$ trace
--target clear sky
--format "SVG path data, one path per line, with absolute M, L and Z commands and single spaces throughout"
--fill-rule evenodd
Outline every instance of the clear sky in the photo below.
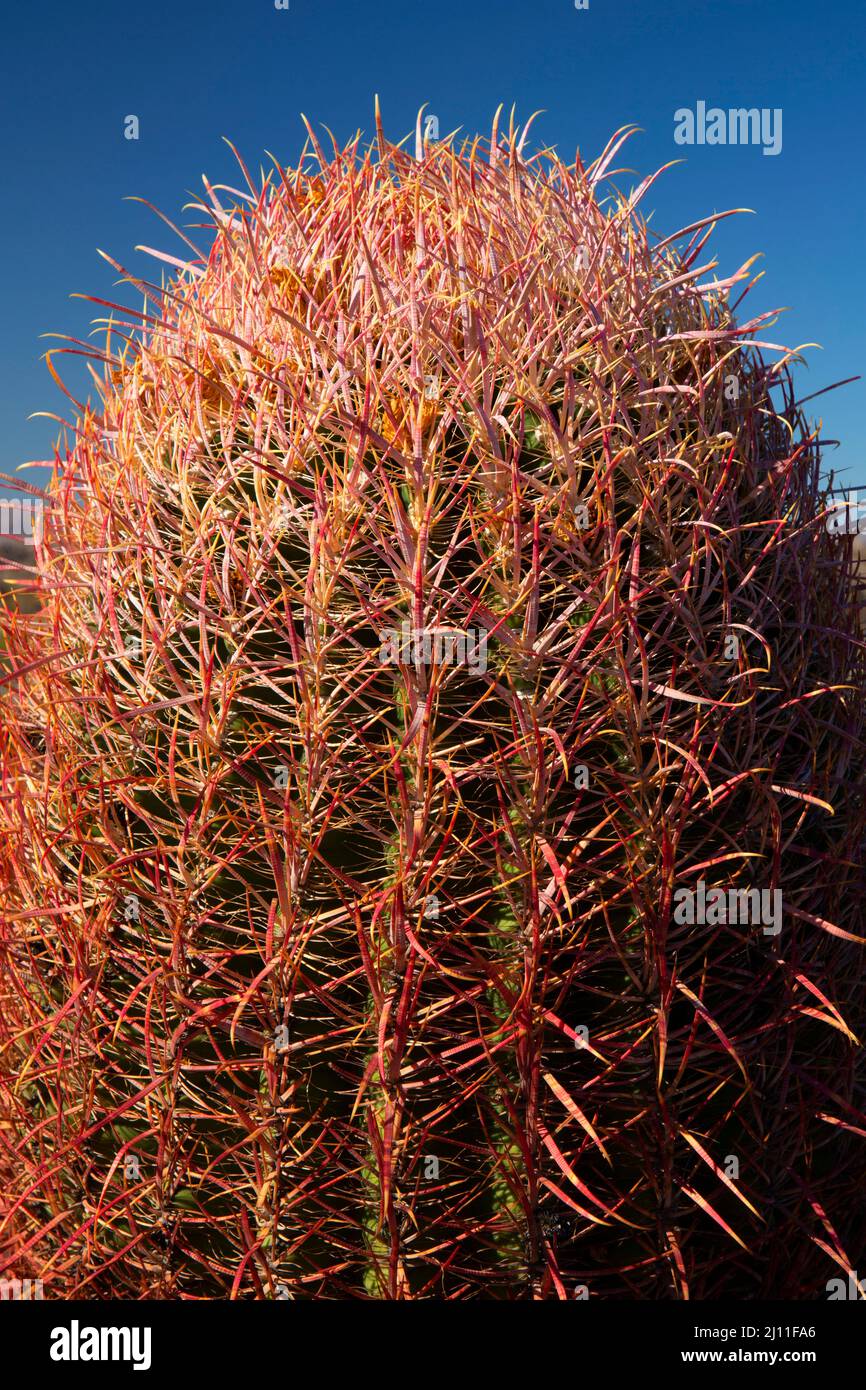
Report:
M 861 0 L 590 0 L 586 11 L 567 0 L 291 0 L 284 11 L 268 0 L 36 0 L 3 9 L 0 102 L 6 168 L 0 238 L 3 291 L 0 472 L 13 473 L 23 461 L 50 457 L 58 426 L 29 414 L 68 407 L 42 362 L 49 331 L 86 337 L 98 309 L 69 295 L 77 291 L 134 303 L 134 294 L 95 253 L 98 246 L 146 277 L 160 276 L 155 261 L 132 250 L 139 242 L 179 251 L 170 231 L 130 195 L 146 198 L 176 221 L 206 172 L 213 181 L 237 182 L 226 135 L 254 168 L 269 150 L 287 164 L 297 159 L 305 136 L 299 113 L 330 127 L 340 141 L 372 128 L 373 96 L 378 91 L 389 138 L 405 136 L 424 102 L 445 131 L 488 132 L 496 105 L 514 103 L 522 120 L 540 108 L 535 136 L 569 161 L 578 147 L 586 160 L 596 156 L 615 129 L 632 121 L 642 128 L 621 160 L 642 175 L 679 158 L 644 204 L 658 230 L 672 231 L 712 211 L 745 206 L 755 213 L 721 223 L 713 242 L 727 273 L 758 252 L 766 275 L 749 297 L 753 312 L 789 305 L 772 338 L 790 345 L 815 342 L 797 382 L 800 396 L 864 371 L 866 268 L 864 264 L 864 105 L 866 98 L 866 12 Z M 674 112 L 702 101 L 708 106 L 782 109 L 782 148 L 765 156 L 760 145 L 676 145 Z M 828 437 L 842 441 L 825 458 L 848 486 L 866 485 L 865 384 L 860 380 L 810 405 Z M 139 119 L 139 140 L 124 139 L 124 117 Z M 80 366 L 67 379 L 86 390 Z

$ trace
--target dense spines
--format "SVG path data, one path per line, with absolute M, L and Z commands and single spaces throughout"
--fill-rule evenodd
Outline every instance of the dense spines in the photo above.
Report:
M 857 1179 L 862 1127 L 862 660 L 847 551 L 823 529 L 817 443 L 793 401 L 784 359 L 770 368 L 752 345 L 763 320 L 737 325 L 726 292 L 749 272 L 702 287 L 698 262 L 713 220 L 656 245 L 630 199 L 599 197 L 621 136 L 589 170 L 522 153 L 525 132 L 462 150 L 422 142 L 416 159 L 383 140 L 378 161 L 353 145 L 310 171 L 281 169 L 224 205 L 208 187 L 213 242 L 148 297 L 142 322 L 113 321 L 102 411 L 87 411 L 57 477 L 40 561 L 42 616 L 5 627 L 21 676 L 3 722 L 3 1179 L 10 1261 L 45 1279 L 48 1296 L 499 1298 L 594 1296 L 818 1295 L 835 1262 L 856 1263 L 864 1231 Z M 674 921 L 673 889 L 705 881 L 785 889 L 784 934 Z M 486 660 L 457 666 L 398 649 L 404 627 L 482 633 Z

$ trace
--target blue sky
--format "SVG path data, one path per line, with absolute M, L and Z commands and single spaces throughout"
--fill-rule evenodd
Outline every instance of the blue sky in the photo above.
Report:
M 387 134 L 397 140 L 410 129 L 423 102 L 447 130 L 488 131 L 497 104 L 516 105 L 520 119 L 541 108 L 535 135 L 567 158 L 596 156 L 614 130 L 631 121 L 642 127 L 621 161 L 642 174 L 681 157 L 645 202 L 658 229 L 670 232 L 708 213 L 742 206 L 755 212 L 721 224 L 713 241 L 722 269 L 730 272 L 750 255 L 761 252 L 764 278 L 746 301 L 754 312 L 791 305 L 771 337 L 786 344 L 816 343 L 797 379 L 800 396 L 864 371 L 866 336 L 864 243 L 863 109 L 866 98 L 866 21 L 862 1 L 709 0 L 592 0 L 583 12 L 569 0 L 289 0 L 289 10 L 276 10 L 273 0 L 91 0 L 76 4 L 44 0 L 4 11 L 0 106 L 6 167 L 0 237 L 4 314 L 0 379 L 1 472 L 51 455 L 57 423 L 27 416 L 38 410 L 64 414 L 67 405 L 41 361 L 49 331 L 86 338 L 98 310 L 72 292 L 133 301 L 130 287 L 115 288 L 116 274 L 95 254 L 98 246 L 144 276 L 159 275 L 154 262 L 132 249 L 139 242 L 177 251 L 171 232 L 130 195 L 146 198 L 175 220 L 201 188 L 201 175 L 236 183 L 227 135 L 254 168 L 269 150 L 284 162 L 296 161 L 304 140 L 300 111 L 344 139 L 372 128 L 373 94 L 379 92 Z M 760 146 L 676 146 L 674 112 L 703 100 L 708 106 L 782 109 L 783 144 L 777 156 L 764 155 Z M 824 435 L 843 442 L 825 457 L 847 486 L 866 486 L 865 385 L 860 380 L 808 406 L 824 423 Z M 72 387 L 87 391 L 81 364 L 63 368 Z M 124 139 L 124 117 L 139 117 L 139 140 Z

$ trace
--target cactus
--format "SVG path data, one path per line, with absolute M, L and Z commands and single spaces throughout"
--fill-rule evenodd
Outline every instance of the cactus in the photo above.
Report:
M 769 317 L 736 318 L 751 267 L 717 279 L 704 247 L 721 213 L 661 240 L 640 216 L 650 178 L 625 197 L 611 181 L 627 128 L 588 166 L 528 151 L 528 126 L 463 145 L 426 139 L 419 116 L 414 155 L 386 141 L 377 113 L 376 141 L 324 153 L 313 132 L 301 162 L 226 192 L 205 185 L 206 246 L 190 235 L 161 287 L 127 277 L 146 297 L 141 314 L 114 306 L 98 368 L 99 406 L 81 405 L 70 447 L 58 456 L 38 556 L 40 611 L 2 620 L 15 684 L 2 716 L 2 1187 L 6 1268 L 44 1280 L 46 1297 L 458 1299 L 809 1297 L 862 1256 L 862 1030 L 863 660 L 851 543 L 827 531 L 819 439 L 794 398 L 789 353 L 762 339 Z

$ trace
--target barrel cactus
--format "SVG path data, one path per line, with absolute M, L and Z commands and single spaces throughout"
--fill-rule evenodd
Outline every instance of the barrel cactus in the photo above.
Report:
M 612 171 L 627 129 L 593 163 L 566 165 L 514 126 L 465 145 L 416 137 L 414 152 L 386 141 L 378 117 L 374 145 L 323 151 L 313 133 L 299 165 L 207 193 L 178 255 L 135 312 L 114 307 L 97 365 L 98 404 L 82 404 L 49 488 L 38 559 L 40 611 L 3 617 L 9 671 L 2 720 L 2 1150 L 5 1269 L 44 1280 L 46 1298 L 530 1299 L 823 1297 L 827 1280 L 863 1260 L 863 660 L 852 544 L 828 525 L 818 437 L 794 398 L 789 354 L 764 340 L 764 319 L 736 316 L 751 270 L 718 279 L 705 247 L 719 213 L 662 239 L 640 214 L 651 179 L 622 194 Z

